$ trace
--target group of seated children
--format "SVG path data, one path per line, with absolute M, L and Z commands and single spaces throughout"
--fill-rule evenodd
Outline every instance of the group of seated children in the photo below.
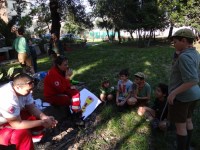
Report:
M 145 73 L 139 72 L 135 73 L 134 76 L 134 82 L 132 82 L 129 78 L 129 73 L 128 69 L 124 69 L 119 72 L 119 79 L 117 84 L 116 93 L 114 88 L 111 84 L 108 78 L 104 77 L 101 83 L 100 92 L 100 100 L 104 102 L 109 101 L 114 99 L 115 96 L 116 100 L 116 105 L 120 108 L 121 108 L 126 105 L 133 106 L 138 106 L 138 115 L 142 116 L 144 115 L 147 119 L 148 120 L 152 121 L 152 124 L 154 128 L 158 128 L 158 126 L 161 130 L 165 130 L 166 128 L 167 108 L 167 104 L 166 99 L 168 95 L 168 86 L 162 83 L 159 83 L 155 91 L 155 101 L 153 107 L 148 107 L 148 103 L 150 99 L 151 93 L 151 86 L 145 81 L 146 77 Z

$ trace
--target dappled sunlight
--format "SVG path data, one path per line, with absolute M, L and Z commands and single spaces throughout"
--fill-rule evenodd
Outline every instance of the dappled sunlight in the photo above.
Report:
M 151 66 L 152 65 L 151 62 L 147 61 L 145 61 L 144 64 L 146 66 Z
M 72 78 L 76 75 L 78 75 L 82 74 L 91 69 L 96 67 L 102 63 L 102 60 L 101 60 L 94 62 L 91 64 L 84 66 L 80 66 L 82 67 L 76 70 L 74 70 Z
M 40 59 L 37 60 L 37 63 L 45 63 L 51 60 L 47 57 L 46 58 Z
M 98 46 L 100 44 L 95 43 L 97 44 L 93 44 L 90 46 Z
M 127 145 L 127 143 L 131 142 L 132 147 L 133 147 L 137 146 L 140 142 L 144 142 L 145 141 L 145 137 L 144 135 L 148 136 L 149 132 L 150 134 L 149 128 L 143 118 L 137 115 L 138 114 L 134 111 L 129 112 L 129 111 L 126 113 L 122 113 L 119 118 L 119 116 L 114 116 L 108 120 L 108 121 L 104 127 L 102 126 L 104 128 L 101 128 L 101 138 L 102 138 L 106 141 L 105 142 L 103 145 L 103 143 L 97 142 L 99 145 L 100 143 L 99 147 L 103 146 L 105 144 L 107 144 L 114 146 L 116 149 L 121 148 L 125 146 L 127 146 L 127 148 L 130 148 L 130 145 Z M 98 139 L 99 142 L 101 139 Z
M 200 54 L 200 43 L 196 43 L 195 42 L 194 47 L 196 47 L 197 50 Z

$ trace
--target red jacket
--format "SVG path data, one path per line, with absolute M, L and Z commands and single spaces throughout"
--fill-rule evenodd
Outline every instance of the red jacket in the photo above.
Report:
M 53 96 L 61 94 L 68 94 L 68 92 L 66 92 L 70 89 L 71 83 L 70 85 L 70 80 L 68 80 L 65 78 L 65 74 L 61 74 L 63 73 L 56 67 L 52 67 L 48 72 L 44 80 L 44 96 L 46 97 Z

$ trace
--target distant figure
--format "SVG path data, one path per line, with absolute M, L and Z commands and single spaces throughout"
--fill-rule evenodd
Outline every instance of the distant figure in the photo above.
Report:
M 34 148 L 32 139 L 32 135 L 40 134 L 43 133 L 43 128 L 52 128 L 56 126 L 57 122 L 52 116 L 47 116 L 38 109 L 35 105 L 33 101 L 32 94 L 31 94 L 34 87 L 34 82 L 33 78 L 28 75 L 24 73 L 16 75 L 12 81 L 0 87 L 0 98 L 1 96 L 0 103 L 0 145 L 9 145 L 13 144 L 16 145 L 16 150 L 33 150 Z
M 128 79 L 129 75 L 128 69 L 124 69 L 120 71 L 119 74 L 120 79 L 119 80 L 117 86 L 116 98 L 116 102 L 117 106 L 121 106 L 120 107 L 125 105 L 127 104 L 127 100 L 130 98 L 132 89 L 132 81 L 131 81 Z
M 37 72 L 37 54 L 35 49 L 33 45 L 32 46 L 32 42 L 33 41 L 29 40 L 29 46 L 30 52 L 32 59 L 33 66 L 34 70 L 34 72 Z
M 149 84 L 145 81 L 146 77 L 146 75 L 145 74 L 141 72 L 136 72 L 138 73 L 134 74 L 135 77 L 133 87 L 132 93 L 132 97 L 129 99 L 128 100 L 128 104 L 131 105 L 143 106 L 147 105 L 149 100 L 150 100 L 151 92 L 151 88 Z
M 62 44 L 63 43 L 59 40 L 58 35 L 57 33 L 52 33 L 51 36 L 49 51 L 50 52 L 48 52 L 51 58 L 53 63 L 54 63 L 55 60 L 57 56 L 64 55 L 64 50 Z
M 108 77 L 103 77 L 102 82 L 101 80 L 100 93 L 100 100 L 103 102 L 105 102 L 113 100 L 115 92 L 115 90 L 113 86 L 112 87 Z
M 145 107 L 139 107 L 138 110 L 138 115 L 142 116 L 143 115 L 145 116 L 147 120 L 152 121 L 152 123 L 153 129 L 154 129 L 158 128 L 162 130 L 166 130 L 167 128 L 167 120 L 168 104 L 167 106 L 168 87 L 166 84 L 161 83 L 160 82 L 156 88 L 155 93 L 155 99 L 154 103 L 152 107 L 148 107 L 144 106 Z
M 35 72 L 32 65 L 32 60 L 29 48 L 26 40 L 24 36 L 23 37 L 24 32 L 24 28 L 20 28 L 16 30 L 12 28 L 12 31 L 16 33 L 17 38 L 15 40 L 13 44 L 13 48 L 17 51 L 18 55 L 18 60 L 21 66 L 22 67 L 24 72 L 34 74 Z
M 198 84 L 199 82 L 199 66 L 200 62 L 199 55 L 198 51 L 193 47 L 193 43 L 195 38 L 195 36 L 192 30 L 186 28 L 182 28 L 175 32 L 172 37 L 173 43 L 174 43 L 175 51 L 179 51 L 179 55 L 177 55 L 176 61 L 172 65 L 170 74 L 169 85 L 169 95 L 167 99 L 169 104 L 168 107 L 168 118 L 171 122 L 175 123 L 176 128 L 177 140 L 177 150 L 189 150 L 192 137 L 193 128 L 192 117 L 193 112 L 195 107 L 197 103 L 200 99 L 200 88 Z

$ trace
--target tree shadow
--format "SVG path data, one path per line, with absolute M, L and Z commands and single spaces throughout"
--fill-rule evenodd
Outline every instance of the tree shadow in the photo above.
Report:
M 69 59 L 69 65 L 74 69 L 74 73 L 73 79 L 85 82 L 87 83 L 88 90 L 92 92 L 98 96 L 99 92 L 98 89 L 100 85 L 100 82 L 103 76 L 109 76 L 112 85 L 116 85 L 118 80 L 118 74 L 120 70 L 125 68 L 129 68 L 130 74 L 130 80 L 134 80 L 134 73 L 141 71 L 148 75 L 147 81 L 153 88 L 160 82 L 168 83 L 168 67 L 171 63 L 172 50 L 168 48 L 162 47 L 157 48 L 157 47 L 145 49 L 145 48 L 138 49 L 138 48 L 125 47 L 116 45 L 110 45 L 109 47 L 106 45 L 98 45 L 98 46 L 87 48 L 88 49 L 77 50 L 66 54 Z M 74 131 L 73 138 L 69 139 L 70 133 L 65 135 L 60 142 L 65 142 L 67 143 L 62 145 L 62 148 L 68 148 L 74 145 L 78 141 L 82 141 L 81 136 L 76 136 L 75 134 L 82 132 L 86 137 L 93 136 L 95 131 L 100 128 L 105 126 L 110 119 L 114 119 L 121 118 L 123 114 L 118 112 L 115 108 L 112 115 L 108 116 L 93 126 L 87 128 L 80 129 L 77 127 Z M 129 128 L 131 131 L 118 141 L 114 147 L 116 149 L 120 149 L 122 145 L 144 122 L 140 121 L 134 126 Z M 88 118 L 89 121 L 95 122 L 97 116 L 90 116 Z M 102 110 L 98 107 L 93 114 L 101 114 Z M 84 130 L 88 130 L 86 129 L 91 128 L 91 129 L 87 131 L 90 133 L 84 133 Z

